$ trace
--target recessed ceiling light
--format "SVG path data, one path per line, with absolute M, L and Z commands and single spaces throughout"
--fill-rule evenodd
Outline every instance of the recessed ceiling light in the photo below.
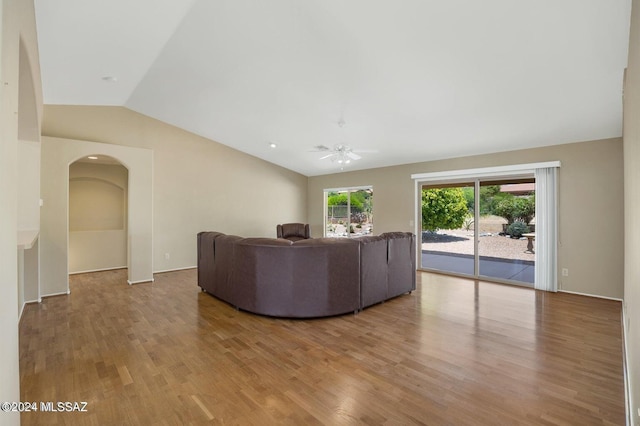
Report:
M 270 144 L 269 142 L 269 147 L 272 148 L 276 148 L 277 146 L 275 143 L 271 142 Z
M 96 160 L 99 158 L 96 156 L 89 156 L 87 158 L 92 160 Z
M 117 77 L 113 76 L 103 76 L 102 79 L 103 81 L 111 83 L 114 83 L 118 81 Z

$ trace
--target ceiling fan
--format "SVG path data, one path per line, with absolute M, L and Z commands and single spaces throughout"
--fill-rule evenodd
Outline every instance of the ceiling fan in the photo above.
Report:
M 362 158 L 360 155 L 356 154 L 352 148 L 348 145 L 344 144 L 335 144 L 332 149 L 324 145 L 318 145 L 314 147 L 316 152 L 326 152 L 327 154 L 321 157 L 320 156 L 320 160 L 329 159 L 333 162 L 337 162 L 339 164 L 349 164 L 353 160 L 358 160 Z
M 378 151 L 364 150 L 355 150 L 347 144 L 340 143 L 333 145 L 333 148 L 323 145 L 318 145 L 314 146 L 314 152 L 324 152 L 327 154 L 319 158 L 321 160 L 328 159 L 339 164 L 341 169 L 352 161 L 358 160 L 362 158 L 357 152 L 376 152 Z M 337 124 L 342 129 L 346 124 L 344 120 L 340 119 Z

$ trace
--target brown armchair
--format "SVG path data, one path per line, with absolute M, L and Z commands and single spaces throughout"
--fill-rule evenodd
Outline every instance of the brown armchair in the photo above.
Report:
M 277 224 L 277 238 L 282 238 L 287 239 L 291 241 L 296 241 L 310 238 L 310 232 L 308 224 L 298 223 L 288 223 L 284 224 Z

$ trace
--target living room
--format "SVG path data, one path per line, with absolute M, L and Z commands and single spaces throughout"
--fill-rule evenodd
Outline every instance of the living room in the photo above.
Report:
M 0 371 L 0 400 L 20 401 L 17 327 L 23 306 L 16 308 L 18 278 L 15 239 L 3 236 L 16 235 L 18 203 L 17 184 L 22 169 L 17 165 L 20 124 L 14 120 L 15 105 L 20 104 L 19 75 L 25 70 L 20 65 L 20 45 L 28 53 L 34 86 L 35 121 L 41 136 L 41 182 L 66 181 L 66 175 L 51 172 L 49 163 L 56 155 L 56 148 L 67 139 L 153 151 L 153 214 L 145 220 L 154 223 L 150 237 L 152 273 L 194 268 L 196 259 L 195 234 L 206 229 L 247 236 L 275 236 L 275 224 L 286 222 L 304 222 L 311 224 L 312 236 L 323 235 L 323 191 L 327 188 L 373 186 L 375 190 L 375 232 L 406 231 L 415 232 L 415 189 L 411 174 L 560 160 L 558 266 L 570 270 L 570 276 L 559 277 L 559 291 L 623 301 L 625 318 L 629 388 L 629 419 L 637 424 L 640 405 L 639 343 L 640 317 L 634 308 L 640 303 L 639 267 L 635 260 L 640 249 L 640 236 L 635 223 L 640 207 L 640 179 L 635 172 L 640 161 L 637 114 L 639 110 L 640 86 L 637 75 L 640 58 L 640 46 L 633 37 L 640 27 L 639 5 L 634 0 L 624 102 L 624 127 L 622 135 L 605 139 L 577 141 L 551 146 L 483 153 L 433 160 L 418 158 L 407 164 L 306 176 L 120 106 L 42 105 L 33 5 L 11 0 L 3 0 L 2 78 L 9 84 L 2 97 L 3 153 L 0 158 L 2 189 L 2 279 L 3 285 L 2 326 L 9 331 L 0 358 L 4 366 Z M 62 230 L 47 226 L 48 208 L 54 202 L 43 190 L 40 235 L 40 298 L 68 292 L 67 255 L 53 234 Z M 0 417 L 0 423 L 15 424 L 16 417 Z

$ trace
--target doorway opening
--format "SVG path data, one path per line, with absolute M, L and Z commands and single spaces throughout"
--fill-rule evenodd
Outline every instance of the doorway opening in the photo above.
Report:
M 69 206 L 68 265 L 70 274 L 128 268 L 128 205 L 129 173 L 127 168 L 115 158 L 103 155 L 92 155 L 81 158 L 69 165 Z

